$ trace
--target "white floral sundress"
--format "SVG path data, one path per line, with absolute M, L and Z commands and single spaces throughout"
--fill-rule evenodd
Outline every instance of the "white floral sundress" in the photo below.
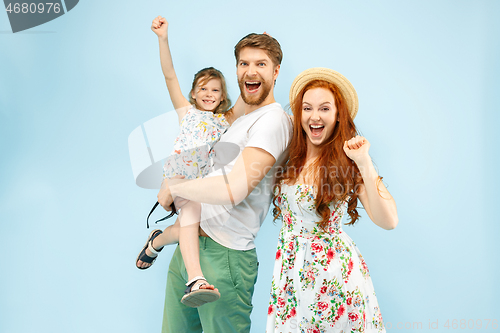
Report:
M 203 178 L 209 173 L 213 162 L 213 152 L 212 148 L 219 140 L 221 136 L 230 126 L 223 114 L 215 114 L 212 112 L 198 110 L 192 106 L 187 112 L 181 121 L 180 128 L 180 132 L 174 143 L 174 150 L 171 155 L 167 158 L 163 168 L 163 178 L 171 178 L 177 175 L 183 175 L 187 179 Z
M 385 332 L 381 314 L 367 266 L 364 260 L 352 239 L 343 231 L 341 221 L 347 210 L 347 202 L 330 203 L 331 217 L 327 234 L 319 228 L 316 222 L 321 220 L 316 213 L 314 201 L 315 196 L 314 187 L 310 185 L 288 185 L 281 182 L 281 191 L 277 199 L 283 221 L 276 254 L 266 332 L 302 332 L 306 333 L 341 332 L 355 332 L 376 333 Z

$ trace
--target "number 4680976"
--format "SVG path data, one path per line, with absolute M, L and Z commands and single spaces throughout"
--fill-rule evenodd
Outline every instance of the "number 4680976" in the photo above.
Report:
M 60 3 L 37 3 L 39 4 L 33 3 L 9 3 L 5 10 L 9 13 L 25 13 L 23 14 L 30 13 L 50 13 L 52 9 L 53 13 L 60 13 L 61 9 Z

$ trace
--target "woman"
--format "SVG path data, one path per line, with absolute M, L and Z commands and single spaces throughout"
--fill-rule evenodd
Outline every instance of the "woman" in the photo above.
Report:
M 351 238 L 343 232 L 341 221 L 346 212 L 351 220 L 349 224 L 354 224 L 359 218 L 357 207 L 359 199 L 371 220 L 380 227 L 388 230 L 396 227 L 398 220 L 395 202 L 377 174 L 368 152 L 370 145 L 365 138 L 358 136 L 353 120 L 358 110 L 357 94 L 350 82 L 338 72 L 324 68 L 312 68 L 301 73 L 293 82 L 290 93 L 290 103 L 293 113 L 294 124 L 293 137 L 289 147 L 289 159 L 281 174 L 277 175 L 273 211 L 275 219 L 281 217 L 283 221 L 276 257 L 266 332 L 385 332 L 380 311 L 366 264 Z

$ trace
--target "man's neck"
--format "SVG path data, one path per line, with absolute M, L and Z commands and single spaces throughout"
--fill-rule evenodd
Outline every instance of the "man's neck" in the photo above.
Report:
M 262 103 L 258 105 L 251 105 L 244 103 L 244 105 L 245 115 L 246 115 L 256 110 L 265 106 L 276 102 L 272 93 L 270 93 L 268 97 Z

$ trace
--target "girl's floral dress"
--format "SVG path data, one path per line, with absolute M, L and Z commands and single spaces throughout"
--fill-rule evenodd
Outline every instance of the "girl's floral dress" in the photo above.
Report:
M 165 163 L 163 175 L 164 178 L 171 178 L 177 175 L 183 175 L 187 179 L 193 179 L 205 177 L 210 171 L 213 162 L 213 152 L 212 147 L 219 141 L 220 137 L 230 126 L 223 114 L 215 114 L 212 112 L 198 110 L 192 106 L 183 118 L 180 125 L 180 132 L 174 143 L 174 150 Z
M 341 220 L 347 209 L 347 202 L 330 203 L 331 216 L 328 232 L 321 231 L 316 222 L 321 220 L 315 210 L 313 185 L 287 185 L 281 182 L 281 191 L 277 199 L 283 219 L 276 255 L 266 332 L 302 332 L 306 333 L 333 332 L 385 332 L 381 314 L 367 266 L 359 251 L 352 240 L 342 229 Z

